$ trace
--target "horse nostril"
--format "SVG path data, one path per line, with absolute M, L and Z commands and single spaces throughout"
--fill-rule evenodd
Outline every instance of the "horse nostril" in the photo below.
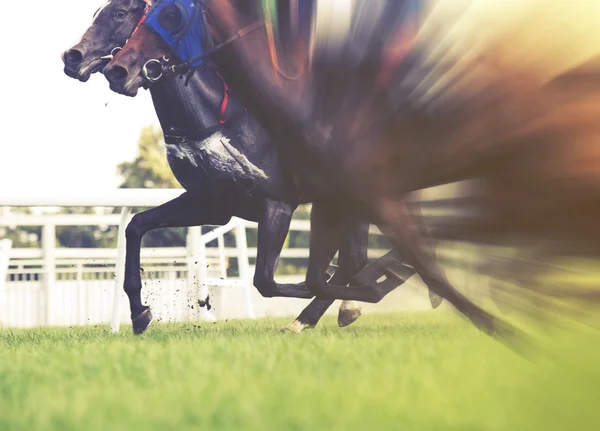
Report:
M 112 83 L 122 83 L 126 81 L 128 74 L 127 69 L 121 66 L 114 66 L 106 71 L 105 72 L 105 77 Z
M 71 49 L 66 52 L 64 56 L 65 61 L 67 64 L 72 66 L 77 65 L 83 60 L 83 55 L 80 51 L 75 49 Z

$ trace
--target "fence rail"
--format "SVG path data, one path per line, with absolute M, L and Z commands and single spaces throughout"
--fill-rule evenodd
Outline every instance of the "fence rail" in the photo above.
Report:
M 155 207 L 184 193 L 182 189 L 121 189 L 81 194 L 76 193 L 53 196 L 37 192 L 1 192 L 0 197 L 0 212 L 4 206 L 49 207 L 121 207 L 121 214 L 58 214 L 26 215 L 6 214 L 0 218 L 0 227 L 25 226 L 42 226 L 41 249 L 14 248 L 10 252 L 10 262 L 0 280 L 0 325 L 14 326 L 69 325 L 93 324 L 111 322 L 112 331 L 118 331 L 121 322 L 130 321 L 127 303 L 122 289 L 123 283 L 125 250 L 124 231 L 131 217 L 130 207 Z M 143 248 L 141 254 L 144 284 L 143 299 L 152 306 L 154 313 L 158 319 L 170 321 L 197 319 L 213 320 L 218 318 L 245 317 L 294 313 L 308 302 L 300 300 L 262 300 L 252 287 L 253 266 L 250 261 L 256 257 L 256 248 L 247 247 L 246 230 L 257 228 L 257 224 L 234 218 L 230 223 L 202 234 L 200 227 L 189 228 L 186 247 L 160 248 Z M 117 249 L 94 249 L 56 248 L 56 226 L 110 226 L 119 225 Z M 443 201 L 443 194 L 455 194 L 461 190 L 460 186 L 450 185 L 432 194 L 429 190 L 419 197 L 424 201 Z M 308 248 L 285 248 L 280 256 L 284 259 L 304 259 L 308 257 Z M 310 221 L 306 220 L 292 220 L 290 231 L 306 232 L 310 230 Z M 198 297 L 203 299 L 209 296 L 215 305 L 212 311 L 197 306 Z M 224 236 L 230 232 L 235 238 L 235 246 L 226 248 Z M 445 211 L 442 205 L 431 205 L 424 210 L 439 214 Z M 369 258 L 381 257 L 387 250 L 369 249 Z M 302 276 L 277 277 L 282 281 L 300 281 Z M 1 260 L 9 254 L 5 250 L 0 253 L 0 276 L 2 271 Z M 379 229 L 371 226 L 370 234 L 380 235 Z M 234 260 L 237 264 L 237 272 L 231 273 L 231 265 Z
M 41 248 L 15 248 L 10 251 L 10 261 L 2 278 L 4 299 L 0 304 L 0 324 L 13 327 L 95 324 L 109 322 L 114 331 L 118 330 L 121 322 L 129 321 L 127 302 L 122 291 L 124 264 L 124 229 L 131 218 L 130 207 L 146 207 L 155 206 L 180 195 L 184 190 L 132 190 L 122 189 L 109 192 L 95 192 L 83 196 L 75 194 L 50 197 L 40 194 L 15 193 L 0 195 L 0 206 L 27 206 L 122 207 L 121 214 L 8 214 L 0 217 L 0 227 L 25 226 L 42 226 Z M 188 228 L 187 247 L 143 248 L 141 252 L 144 285 L 143 294 L 158 319 L 172 321 L 200 318 L 206 320 L 235 317 L 254 317 L 257 311 L 261 314 L 287 313 L 281 301 L 270 301 L 272 308 L 258 298 L 252 288 L 253 267 L 250 261 L 256 258 L 256 248 L 247 246 L 246 230 L 257 228 L 257 224 L 234 218 L 231 222 L 203 234 L 198 227 Z M 97 248 L 93 249 L 56 248 L 56 226 L 110 226 L 119 225 L 119 243 L 116 249 Z M 285 248 L 282 253 L 282 259 L 308 258 L 308 248 Z M 292 220 L 291 231 L 307 232 L 310 228 L 309 220 Z M 209 295 L 213 303 L 213 311 L 197 307 L 198 298 L 205 299 Z M 226 248 L 224 238 L 229 232 L 235 237 L 235 246 Z M 283 281 L 300 281 L 300 276 L 277 277 Z M 371 257 L 379 257 L 386 250 L 371 250 Z M 237 263 L 235 272 L 230 271 L 233 262 Z

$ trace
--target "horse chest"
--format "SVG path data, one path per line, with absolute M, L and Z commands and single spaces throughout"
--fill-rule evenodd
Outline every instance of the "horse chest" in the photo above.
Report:
M 255 165 L 231 143 L 231 139 L 219 131 L 218 131 L 203 140 L 198 141 L 190 140 L 184 137 L 168 137 L 166 144 L 167 158 L 174 174 L 183 187 L 189 190 L 205 186 L 207 182 L 226 183 L 235 183 L 249 190 L 256 188 L 257 184 L 268 180 L 267 174 Z

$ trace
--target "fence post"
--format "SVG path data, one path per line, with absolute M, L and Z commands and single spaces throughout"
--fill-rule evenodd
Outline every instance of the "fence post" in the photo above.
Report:
M 4 306 L 5 290 L 5 286 L 6 280 L 8 273 L 8 269 L 12 245 L 12 241 L 8 239 L 0 240 L 0 312 Z M 0 326 L 1 326 L 3 319 L 0 313 Z
M 44 273 L 43 282 L 43 289 L 45 296 L 42 309 L 40 311 L 41 324 L 47 325 L 51 325 L 54 320 L 52 302 L 55 292 L 56 271 L 55 260 L 56 238 L 56 232 L 54 224 L 50 223 L 46 223 L 43 227 L 42 234 L 43 262 Z
M 252 299 L 252 294 L 251 290 L 253 286 L 252 278 L 250 273 L 250 269 L 247 245 L 246 228 L 245 222 L 240 219 L 236 227 L 236 243 L 238 262 L 238 266 L 240 279 L 243 284 L 244 291 L 246 299 L 247 316 L 251 319 L 255 318 Z
M 204 241 L 202 241 L 201 235 L 201 227 L 194 227 L 192 232 L 193 242 L 193 254 L 198 260 L 198 264 L 196 271 L 198 282 L 198 299 L 204 301 L 209 295 L 209 291 L 207 283 L 208 279 L 208 274 L 206 252 L 206 245 Z M 210 312 L 206 307 L 199 307 L 199 316 L 201 320 L 208 321 L 214 321 L 216 320 L 212 312 Z
M 87 313 L 86 314 L 87 306 L 87 293 L 84 287 L 83 278 L 83 265 L 80 261 L 77 264 L 76 282 L 77 280 L 77 306 L 78 310 L 77 317 L 78 324 L 82 326 L 85 325 Z
M 219 264 L 220 272 L 220 276 L 224 281 L 227 277 L 227 265 L 225 253 L 225 247 L 224 236 L 222 235 L 218 237 Z
M 194 227 L 189 227 L 186 240 L 187 256 L 187 290 L 188 312 L 188 320 L 194 320 L 198 317 L 197 291 L 194 287 L 196 282 L 195 271 L 194 267 L 195 263 L 194 250 L 194 238 L 193 231 Z
M 125 233 L 131 210 L 129 207 L 123 207 L 121 211 L 121 216 L 118 230 L 117 251 L 117 256 L 115 274 L 115 286 L 113 302 L 113 307 L 110 328 L 113 333 L 119 332 L 120 328 L 120 303 L 123 290 L 126 252 L 126 238 Z

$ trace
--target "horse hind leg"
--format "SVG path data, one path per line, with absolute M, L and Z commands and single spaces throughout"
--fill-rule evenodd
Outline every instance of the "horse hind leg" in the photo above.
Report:
M 342 223 L 337 223 L 333 226 L 325 225 L 318 215 L 327 213 L 322 210 L 320 204 L 314 204 L 311 213 L 311 251 L 309 259 L 309 268 L 315 268 L 326 279 L 331 275 L 330 280 L 338 280 L 343 277 L 344 268 L 336 268 L 332 276 L 330 263 L 338 249 L 343 237 L 343 230 Z M 334 299 L 320 299 L 316 298 L 304 309 L 296 319 L 282 329 L 282 332 L 292 332 L 299 333 L 306 329 L 311 329 L 315 327 L 320 319 L 334 302 Z M 318 240 L 314 236 L 315 231 L 319 233 Z M 318 242 L 318 247 L 314 247 L 316 242 Z M 318 253 L 312 251 L 316 249 Z
M 339 224 L 345 226 L 345 232 L 341 240 L 338 263 L 339 267 L 330 266 L 325 270 L 329 283 L 346 286 L 352 277 L 366 266 L 367 262 L 368 234 L 369 224 L 350 220 L 339 220 Z M 331 299 L 314 299 L 295 320 L 281 330 L 300 333 L 303 329 L 311 329 L 315 327 L 320 319 L 335 300 Z M 338 311 L 338 326 L 343 327 L 350 325 L 361 316 L 362 308 L 358 302 L 350 300 L 343 300 Z M 323 261 L 317 265 L 323 269 L 329 254 L 335 254 L 336 240 L 340 236 L 335 232 L 326 238 L 321 237 L 319 241 L 325 241 L 332 246 L 327 246 L 331 251 L 324 253 L 322 257 Z M 313 220 L 313 223 L 317 224 L 319 220 Z
M 342 246 L 339 253 L 339 269 L 341 272 L 339 279 L 333 278 L 330 282 L 333 284 L 347 285 L 353 276 L 365 268 L 368 262 L 368 248 L 369 224 L 361 222 L 349 221 L 347 225 L 347 232 Z M 338 323 L 339 327 L 345 327 L 355 322 L 362 315 L 362 307 L 357 301 L 343 300 L 338 311 Z
M 464 315 L 478 328 L 489 335 L 499 337 L 504 340 L 515 339 L 515 335 L 521 335 L 516 329 L 502 320 L 493 316 L 475 304 L 453 287 L 447 279 L 442 269 L 437 265 L 430 249 L 426 247 L 418 229 L 412 221 L 406 206 L 403 202 L 391 201 L 386 200 L 379 205 L 380 214 L 385 224 L 381 228 L 396 249 L 411 262 L 427 286 L 436 294 L 446 299 L 460 312 Z
M 413 217 L 411 217 L 419 231 L 422 236 L 428 236 L 427 230 L 423 222 L 422 207 L 421 203 L 413 203 L 412 207 L 412 211 Z M 437 294 L 431 289 L 428 289 L 429 298 L 432 309 L 436 309 L 443 303 L 443 298 Z M 433 247 L 430 249 L 435 257 L 435 248 Z
M 325 299 L 318 299 L 314 298 L 308 306 L 304 308 L 300 314 L 290 323 L 281 329 L 281 332 L 301 333 L 304 329 L 314 329 L 321 317 L 333 303 L 335 300 Z M 329 277 L 333 277 L 335 273 L 333 270 L 327 273 Z
M 347 285 L 355 271 L 365 264 L 366 260 L 368 233 L 368 224 L 352 222 L 340 223 L 344 218 L 333 208 L 322 205 L 313 205 L 311 216 L 310 247 L 309 262 L 306 280 L 306 287 L 320 299 L 371 302 L 379 302 L 386 293 L 382 293 L 378 286 L 366 285 L 348 287 Z M 327 269 L 340 244 L 344 244 L 344 239 L 350 239 L 346 243 L 345 250 L 340 252 L 341 263 L 345 265 L 355 260 L 357 267 L 338 273 L 339 277 L 343 278 L 342 284 L 335 283 L 341 279 L 336 277 L 329 282 L 326 276 Z M 357 318 L 359 314 L 351 302 L 346 302 L 342 315 L 342 324 Z M 349 231 L 348 226 L 353 226 Z
M 397 287 L 397 283 L 381 283 L 376 286 L 368 285 L 351 286 L 328 283 L 326 274 L 330 263 L 336 252 L 345 232 L 343 224 L 339 223 L 339 214 L 330 208 L 320 208 L 314 205 L 311 216 L 310 251 L 308 269 L 305 283 L 288 284 L 276 283 L 274 279 L 274 273 L 289 227 L 293 210 L 288 204 L 267 200 L 264 213 L 258 227 L 257 260 L 254 282 L 255 286 L 264 297 L 281 297 L 311 299 L 315 296 L 319 299 L 332 301 L 337 299 L 376 303 Z

